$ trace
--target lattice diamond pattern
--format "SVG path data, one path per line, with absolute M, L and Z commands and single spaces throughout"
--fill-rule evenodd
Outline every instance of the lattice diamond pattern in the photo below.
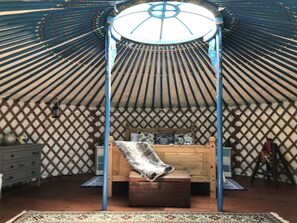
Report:
M 104 134 L 104 116 L 105 108 L 94 108 L 62 106 L 63 114 L 60 119 L 52 119 L 49 105 L 31 103 L 17 102 L 2 100 L 0 110 L 1 119 L 0 132 L 7 133 L 11 131 L 18 135 L 25 133 L 29 138 L 30 142 L 44 144 L 42 159 L 42 173 L 43 177 L 83 173 L 92 171 L 94 167 L 94 146 Z M 285 103 L 250 105 L 243 105 L 239 107 L 227 107 L 223 109 L 223 134 L 224 140 L 231 138 L 235 144 L 232 157 L 234 174 L 250 176 L 254 168 L 256 159 L 267 137 L 271 137 L 279 145 L 282 152 L 289 162 L 292 171 L 297 169 L 297 150 L 296 146 L 297 132 L 296 128 L 297 118 L 297 102 L 285 102 Z M 202 107 L 204 108 L 174 109 L 157 109 L 153 110 L 148 108 L 111 108 L 111 135 L 118 140 L 124 140 L 127 121 L 132 128 L 150 128 L 157 127 L 180 128 L 190 128 L 193 122 L 196 127 L 196 139 L 198 144 L 207 144 L 209 136 L 216 133 L 216 109 L 212 107 Z M 287 182 L 286 175 L 279 175 L 279 180 Z M 294 177 L 296 181 L 297 170 Z
M 30 143 L 39 143 L 44 144 L 42 156 L 42 177 L 65 175 L 92 171 L 93 163 L 88 161 L 93 159 L 93 147 L 88 140 L 94 141 L 94 129 L 90 132 L 90 126 L 93 121 L 89 109 L 82 107 L 76 107 L 62 106 L 62 116 L 58 119 L 53 119 L 51 116 L 51 111 L 49 105 L 44 104 L 17 102 L 2 100 L 0 109 L 1 121 L 0 132 L 3 133 L 13 132 L 18 136 L 24 134 L 28 137 Z
M 296 103 L 288 103 L 282 103 L 270 105 L 264 104 L 257 106 L 243 106 L 236 108 L 236 109 L 240 115 L 240 120 L 242 120 L 240 131 L 240 135 L 237 145 L 236 143 L 237 156 L 234 158 L 241 161 L 241 165 L 235 168 L 235 173 L 242 175 L 251 175 L 255 164 L 256 157 L 263 147 L 264 142 L 266 141 L 266 137 L 270 137 L 279 145 L 280 149 L 289 162 L 292 173 L 296 167 L 296 138 L 297 140 L 296 131 Z M 288 180 L 285 175 L 281 174 L 278 180 L 286 181 Z M 282 172 L 282 166 L 280 171 Z M 295 173 L 295 179 L 297 179 Z

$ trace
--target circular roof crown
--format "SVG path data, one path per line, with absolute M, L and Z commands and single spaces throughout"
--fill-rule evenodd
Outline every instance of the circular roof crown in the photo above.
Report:
M 215 15 L 208 9 L 202 6 L 190 3 L 161 1 L 162 2 L 154 2 L 138 4 L 128 8 L 119 13 L 115 18 L 113 25 L 114 30 L 120 35 L 133 41 L 150 44 L 174 44 L 188 42 L 200 38 L 209 39 L 215 34 L 216 30 Z

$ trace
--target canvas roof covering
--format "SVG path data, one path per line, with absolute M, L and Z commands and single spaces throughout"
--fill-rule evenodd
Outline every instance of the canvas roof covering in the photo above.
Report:
M 125 7 L 144 1 L 118 1 L 80 0 L 66 1 L 56 0 L 48 1 L 29 0 L 20 2 L 0 1 L 0 98 L 50 103 L 57 96 L 62 104 L 98 107 L 105 106 L 104 95 L 105 68 L 104 45 L 106 16 L 116 7 Z M 225 8 L 222 12 L 224 21 L 223 38 L 223 105 L 236 105 L 254 103 L 268 103 L 284 101 L 297 101 L 297 0 L 209 0 L 213 6 Z M 216 86 L 215 72 L 208 57 L 208 44 L 201 39 L 179 44 L 165 45 L 157 45 L 143 44 L 123 38 L 117 45 L 117 56 L 112 72 L 112 89 L 111 106 L 118 107 L 176 108 L 185 107 L 214 106 Z M 190 2 L 199 3 L 204 2 L 196 0 Z

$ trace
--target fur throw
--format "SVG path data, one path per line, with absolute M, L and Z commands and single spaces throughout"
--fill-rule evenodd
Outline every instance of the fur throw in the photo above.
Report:
M 155 152 L 147 142 L 141 142 L 119 141 L 115 141 L 114 143 L 118 148 L 123 156 L 128 162 L 131 166 L 133 170 L 137 171 L 144 178 L 149 181 L 153 181 L 159 177 L 170 173 L 174 171 L 174 167 L 170 165 L 165 164 L 158 156 Z

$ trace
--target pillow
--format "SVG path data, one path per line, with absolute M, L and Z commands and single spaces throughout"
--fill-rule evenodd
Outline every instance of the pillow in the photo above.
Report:
M 178 145 L 183 145 L 185 140 L 184 139 L 183 134 L 176 134 L 174 135 L 175 139 L 175 144 Z
M 153 133 L 144 132 L 140 132 L 138 135 L 138 142 L 146 142 L 151 145 L 154 144 L 155 138 L 155 134 Z
M 133 142 L 138 142 L 139 133 L 138 132 L 136 133 L 131 133 L 130 136 L 130 140 Z
M 195 144 L 195 138 L 193 133 L 186 133 L 188 134 L 184 134 L 184 141 L 185 139 L 184 144 L 188 144 L 192 145 Z
M 164 144 L 162 145 L 174 144 L 174 134 L 170 133 L 157 133 L 155 139 L 155 144 Z
M 175 134 L 174 137 L 175 139 L 174 140 L 176 145 L 181 145 L 186 144 L 191 145 L 195 144 L 194 135 L 193 133 L 189 133 L 185 134 Z

